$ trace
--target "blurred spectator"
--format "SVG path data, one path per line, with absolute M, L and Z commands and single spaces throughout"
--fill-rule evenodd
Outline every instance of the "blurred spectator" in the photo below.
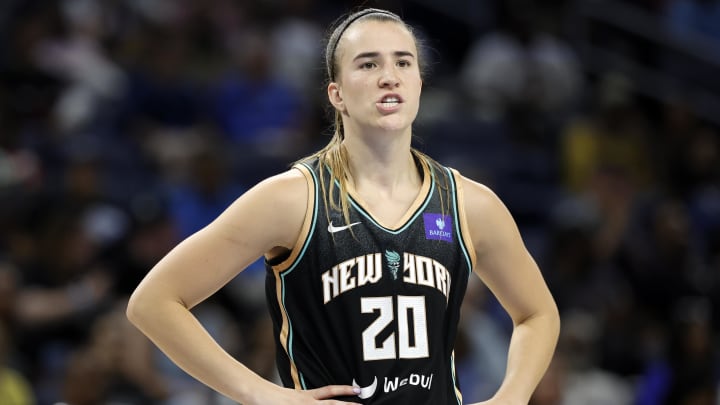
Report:
M 322 55 L 323 30 L 317 22 L 313 20 L 312 12 L 316 2 L 309 0 L 287 0 L 282 8 L 272 31 L 272 40 L 271 44 L 274 62 L 271 68 L 272 75 L 284 81 L 303 94 L 314 99 L 323 94 L 317 84 L 322 81 L 323 74 Z
M 210 93 L 212 114 L 214 120 L 230 141 L 244 145 L 257 145 L 259 150 L 266 152 L 278 148 L 282 151 L 292 150 L 293 140 L 298 138 L 297 128 L 303 128 L 304 104 L 300 94 L 280 77 L 273 76 L 271 69 L 274 63 L 272 51 L 266 45 L 270 38 L 266 28 L 252 27 L 237 34 L 228 44 L 229 56 L 234 63 L 231 70 L 215 83 Z
M 561 311 L 582 309 L 592 313 L 599 312 L 605 302 L 609 289 L 613 288 L 613 283 L 607 272 L 602 271 L 595 243 L 601 219 L 600 214 L 592 202 L 580 197 L 567 199 L 558 203 L 553 212 L 552 224 L 548 234 L 548 248 L 541 267 L 548 269 L 548 282 Z
M 239 184 L 232 176 L 232 169 L 228 152 L 219 145 L 208 143 L 197 146 L 194 150 L 190 151 L 185 169 L 185 176 L 181 177 L 177 183 L 169 187 L 169 212 L 173 220 L 177 224 L 180 238 L 184 239 L 207 225 L 244 192 L 245 187 Z
M 36 400 L 32 391 L 31 382 L 11 366 L 10 362 L 10 356 L 13 346 L 4 320 L 0 320 L 0 402 L 4 405 L 36 405 Z
M 125 98 L 121 125 L 128 130 L 138 131 L 142 136 L 156 128 L 187 128 L 200 124 L 204 117 L 203 84 L 188 73 L 193 66 L 192 60 L 194 50 L 191 46 L 190 34 L 179 27 L 171 27 L 142 25 L 139 33 L 135 33 L 138 42 L 127 57 L 128 86 Z
M 666 106 L 658 143 L 654 145 L 658 153 L 656 159 L 666 192 L 686 204 L 690 221 L 688 235 L 703 255 L 709 255 L 712 236 L 720 227 L 720 174 L 720 134 L 716 127 L 700 121 L 681 101 Z
M 635 190 L 641 190 L 651 186 L 654 176 L 651 156 L 649 152 L 648 129 L 646 120 L 634 100 L 630 82 L 626 78 L 616 75 L 608 75 L 599 82 L 594 106 L 588 117 L 579 117 L 571 121 L 566 128 L 561 144 L 562 152 L 562 164 L 564 168 L 564 183 L 569 190 L 577 192 L 583 190 L 598 172 L 607 170 L 623 173 L 627 178 L 629 186 Z
M 557 204 L 554 209 L 547 257 L 543 263 L 548 272 L 547 279 L 562 311 L 583 311 L 595 320 L 598 335 L 592 348 L 595 352 L 594 365 L 618 376 L 631 376 L 642 368 L 644 352 L 636 350 L 642 340 L 644 314 L 637 311 L 638 299 L 628 276 L 627 254 L 633 250 L 632 241 L 638 237 L 635 231 L 635 217 L 638 211 L 639 199 L 629 189 L 621 173 L 600 173 L 583 194 L 571 195 Z
M 120 403 L 147 404 L 160 403 L 169 396 L 169 386 L 154 361 L 153 354 L 154 350 L 149 341 L 140 335 L 138 331 L 127 322 L 124 312 L 124 305 L 121 301 L 116 307 L 103 315 L 93 323 L 92 329 L 85 343 L 74 349 L 70 355 L 64 371 L 61 392 L 62 397 L 67 403 L 75 405 L 90 405 L 104 403 Z
M 50 209 L 43 207 L 47 215 L 36 219 L 40 222 L 32 232 L 30 244 L 25 246 L 26 252 L 14 252 L 28 256 L 21 259 L 22 280 L 16 296 L 13 317 L 19 350 L 33 371 L 32 376 L 40 403 L 57 397 L 58 379 L 63 370 L 63 365 L 72 347 L 84 338 L 94 320 L 111 300 L 112 275 L 107 266 L 100 259 L 100 248 L 84 222 L 86 212 L 79 209 Z
M 579 63 L 572 48 L 560 38 L 547 31 L 539 30 L 537 20 L 533 18 L 533 7 L 527 4 L 522 7 L 511 8 L 507 13 L 507 21 L 496 30 L 477 38 L 471 46 L 461 67 L 461 78 L 464 90 L 476 107 L 476 113 L 483 117 L 492 117 L 503 116 L 508 108 L 518 105 L 529 105 L 533 110 L 551 113 L 566 112 L 579 97 L 583 81 Z
M 632 388 L 629 382 L 597 366 L 598 358 L 597 344 L 601 331 L 596 318 L 591 314 L 584 311 L 573 311 L 563 313 L 563 325 L 557 350 L 558 366 L 563 365 L 563 371 L 565 380 L 562 386 L 562 405 L 595 405 L 599 404 L 616 405 L 632 405 Z
M 718 389 L 720 385 L 720 372 L 717 349 L 713 344 L 713 336 L 710 322 L 712 318 L 711 309 L 707 300 L 701 298 L 688 296 L 678 301 L 672 309 L 672 320 L 667 324 L 669 337 L 664 353 L 649 362 L 638 386 L 637 405 L 665 404 L 670 405 L 714 405 L 718 403 Z
M 34 2 L 7 2 L 8 19 L 7 25 L 0 27 L 4 36 L 0 48 L 0 198 L 3 214 L 19 208 L 12 205 L 19 203 L 17 199 L 6 198 L 6 196 L 22 196 L 26 193 L 35 192 L 42 186 L 43 177 L 55 152 L 48 148 L 51 144 L 50 136 L 53 132 L 53 121 L 52 114 L 59 96 L 67 84 L 59 77 L 39 69 L 33 56 L 33 51 L 46 39 L 61 33 L 63 29 L 55 4 L 49 4 L 45 7 Z
M 89 124 L 100 113 L 97 109 L 107 102 L 119 100 L 123 92 L 125 76 L 117 64 L 109 58 L 103 48 L 106 25 L 103 16 L 102 3 L 84 0 L 67 0 L 58 3 L 65 30 L 62 35 L 45 38 L 34 48 L 30 50 L 35 64 L 39 69 L 46 71 L 64 80 L 68 84 L 59 99 L 54 112 L 58 128 L 65 133 L 72 132 Z
M 661 199 L 648 208 L 645 225 L 632 245 L 628 273 L 639 301 L 640 309 L 653 318 L 665 322 L 671 321 L 670 315 L 673 309 L 684 296 L 691 295 L 706 295 L 712 286 L 712 280 L 702 253 L 693 242 L 687 208 L 680 201 L 669 199 Z

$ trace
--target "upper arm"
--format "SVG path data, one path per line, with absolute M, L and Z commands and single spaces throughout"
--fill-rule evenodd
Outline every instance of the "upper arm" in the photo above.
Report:
M 215 292 L 248 266 L 273 248 L 280 247 L 292 248 L 298 236 L 305 218 L 308 195 L 308 182 L 299 170 L 291 170 L 261 182 L 242 195 L 211 223 L 179 244 L 157 263 L 140 284 L 134 294 L 145 298 L 177 300 L 190 309 Z
M 462 177 L 464 193 L 464 206 L 471 239 L 476 257 L 474 271 L 484 282 L 516 323 L 541 312 L 555 310 L 555 305 L 537 264 L 525 246 L 518 228 L 510 212 L 498 197 L 487 187 Z

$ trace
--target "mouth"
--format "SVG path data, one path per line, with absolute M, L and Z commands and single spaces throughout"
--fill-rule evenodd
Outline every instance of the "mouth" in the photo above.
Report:
M 382 97 L 377 103 L 380 108 L 387 110 L 391 110 L 399 106 L 403 102 L 402 98 L 398 95 L 394 94 L 389 94 Z

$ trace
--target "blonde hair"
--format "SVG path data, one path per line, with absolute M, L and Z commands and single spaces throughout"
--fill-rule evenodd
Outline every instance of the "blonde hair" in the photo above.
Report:
M 350 222 L 349 213 L 349 206 L 348 183 L 350 176 L 349 162 L 347 152 L 343 144 L 344 132 L 341 113 L 334 109 L 333 136 L 326 146 L 311 155 L 301 159 L 297 163 L 318 159 L 320 184 L 328 216 L 331 209 L 341 211 L 346 224 Z M 331 27 L 331 32 L 326 43 L 325 59 L 327 79 L 327 83 L 335 81 L 339 68 L 337 60 L 337 50 L 338 44 L 347 28 L 355 22 L 361 20 L 388 21 L 395 22 L 405 27 L 410 33 L 415 41 L 418 52 L 418 60 L 421 76 L 424 76 L 424 58 L 422 50 L 424 48 L 411 27 L 407 24 L 396 14 L 385 10 L 373 8 L 367 8 L 352 13 L 340 18 Z M 418 161 L 424 162 L 426 167 L 433 159 L 411 147 L 411 152 Z M 326 170 L 330 173 L 330 185 L 326 184 L 325 177 Z M 337 199 L 332 198 L 336 186 L 339 190 Z
M 330 210 L 334 210 L 341 211 L 345 224 L 350 224 L 348 183 L 350 178 L 349 162 L 347 152 L 342 142 L 343 137 L 336 131 L 328 144 L 317 152 L 298 161 L 297 163 L 311 161 L 317 159 L 317 163 L 319 172 L 319 180 L 322 193 L 326 208 L 326 216 L 330 218 Z M 436 162 L 430 157 L 414 148 L 411 148 L 411 152 L 416 161 L 421 162 L 428 170 L 432 170 L 431 162 Z M 442 212 L 446 214 L 446 208 L 443 197 L 443 193 L 440 193 Z M 325 179 L 325 173 L 330 172 L 330 180 L 328 185 Z M 331 198 L 335 192 L 336 186 L 338 189 L 338 199 Z M 449 188 L 445 188 L 445 195 L 450 192 Z M 437 183 L 438 187 L 443 188 L 442 183 Z M 449 200 L 449 195 L 445 198 Z

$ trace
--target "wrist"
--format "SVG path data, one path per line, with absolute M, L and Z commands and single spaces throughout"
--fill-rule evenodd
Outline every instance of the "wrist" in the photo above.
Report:
M 244 405 L 254 405 L 267 403 L 267 398 L 273 397 L 272 391 L 282 388 L 272 382 L 265 379 L 248 369 L 243 364 L 242 368 L 249 372 L 248 374 L 236 379 L 236 384 L 230 387 L 230 397 L 235 400 Z
M 518 393 L 513 390 L 507 390 L 501 387 L 501 388 L 492 398 L 492 402 L 490 402 L 494 404 L 496 403 L 506 405 L 526 405 L 529 403 L 529 399 L 526 400 L 518 397 Z

